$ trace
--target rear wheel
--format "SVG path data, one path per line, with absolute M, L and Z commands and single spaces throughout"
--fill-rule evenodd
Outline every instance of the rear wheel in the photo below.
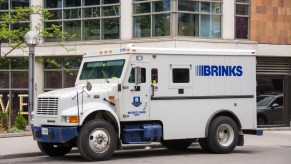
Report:
M 116 132 L 114 128 L 111 124 L 106 121 L 102 120 L 92 120 L 88 122 L 82 127 L 82 128 L 78 137 L 78 142 L 77 140 L 78 148 L 82 157 L 87 160 L 93 161 L 97 161 L 109 159 L 112 155 L 113 154 L 117 144 L 117 136 Z
M 68 146 L 64 144 L 55 144 L 51 143 L 37 142 L 39 149 L 44 153 L 52 157 L 63 156 L 70 152 L 72 148 L 71 146 Z
M 237 146 L 239 139 L 239 132 L 236 124 L 231 118 L 224 116 L 220 116 L 216 118 L 211 122 L 208 134 L 208 138 L 207 136 L 206 141 L 208 147 L 211 152 L 220 154 L 224 153 L 228 153 L 232 151 Z
M 169 149 L 178 150 L 182 150 L 186 149 L 191 145 L 193 141 L 191 140 L 165 140 L 163 144 Z

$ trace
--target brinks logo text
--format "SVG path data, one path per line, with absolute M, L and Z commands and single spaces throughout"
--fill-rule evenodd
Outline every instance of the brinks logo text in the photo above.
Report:
M 196 65 L 196 76 L 242 76 L 243 74 L 243 70 L 242 66 L 232 66 L 214 65 Z

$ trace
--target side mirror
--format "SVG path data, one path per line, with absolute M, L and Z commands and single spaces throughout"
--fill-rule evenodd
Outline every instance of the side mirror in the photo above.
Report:
M 141 84 L 141 67 L 135 67 L 135 84 L 137 85 Z
M 279 107 L 280 105 L 276 103 L 275 102 L 272 106 L 272 108 Z
M 86 89 L 89 91 L 91 91 L 92 87 L 92 84 L 88 81 L 87 80 Z

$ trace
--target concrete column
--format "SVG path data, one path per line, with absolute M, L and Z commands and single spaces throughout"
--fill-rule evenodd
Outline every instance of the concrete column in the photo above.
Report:
M 222 19 L 222 39 L 229 39 L 233 40 L 235 37 L 235 0 L 223 0 L 222 9 L 223 12 L 221 13 L 223 14 Z
M 123 40 L 130 40 L 132 39 L 133 31 L 133 21 L 132 14 L 133 8 L 132 1 L 134 0 L 123 0 L 119 2 L 121 3 L 120 10 L 120 16 L 121 14 L 120 23 L 120 39 Z
M 43 23 L 41 19 L 42 19 L 41 15 L 39 14 L 33 14 L 30 16 L 31 26 L 31 30 L 36 30 L 35 27 L 39 25 L 37 24 L 41 24 L 43 28 Z M 42 9 L 43 7 L 42 8 L 43 4 L 43 0 L 30 0 L 30 5 L 33 6 L 41 6 Z M 40 44 L 43 43 L 43 39 L 41 37 Z

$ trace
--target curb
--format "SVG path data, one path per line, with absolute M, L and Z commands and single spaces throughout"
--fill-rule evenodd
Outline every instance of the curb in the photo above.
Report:
M 12 133 L 4 133 L 0 134 L 0 138 L 3 138 L 16 137 L 31 136 L 32 136 L 31 132 L 29 131 L 30 132 L 26 132 Z

